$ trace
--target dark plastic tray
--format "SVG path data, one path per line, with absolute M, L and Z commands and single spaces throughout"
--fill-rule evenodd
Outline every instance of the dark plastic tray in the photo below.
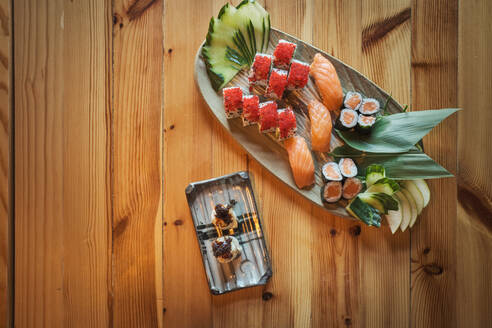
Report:
M 186 189 L 186 194 L 196 233 L 209 286 L 212 294 L 217 295 L 244 288 L 266 284 L 272 274 L 270 258 L 265 241 L 260 218 L 256 204 L 250 179 L 248 172 L 242 171 L 208 180 L 191 183 Z M 241 255 L 230 263 L 220 264 L 213 255 L 211 248 L 211 243 L 217 236 L 217 232 L 211 221 L 211 214 L 216 203 L 228 204 L 233 198 L 236 202 L 233 208 L 238 220 L 238 227 L 233 231 L 223 231 L 223 235 L 233 235 L 239 242 L 242 248 Z

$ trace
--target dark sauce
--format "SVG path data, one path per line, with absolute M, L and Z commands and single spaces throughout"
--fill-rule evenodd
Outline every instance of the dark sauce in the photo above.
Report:
M 215 257 L 221 257 L 227 259 L 231 258 L 232 256 L 231 250 L 232 244 L 232 238 L 228 237 L 227 237 L 223 240 L 225 241 L 221 241 L 215 240 L 212 244 L 212 250 Z

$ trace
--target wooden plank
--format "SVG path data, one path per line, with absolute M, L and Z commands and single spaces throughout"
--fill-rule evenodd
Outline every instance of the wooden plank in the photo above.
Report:
M 11 2 L 7 0 L 2 0 L 0 3 L 0 57 L 1 61 L 0 70 L 0 327 L 9 326 L 13 322 L 11 316 L 13 296 L 12 283 L 12 253 L 13 249 L 12 244 L 12 199 L 11 195 L 12 167 L 12 149 L 11 144 L 13 140 L 12 133 L 12 125 L 11 88 L 12 63 L 11 58 Z
M 112 265 L 113 297 L 112 305 L 113 315 L 112 323 L 116 326 L 156 327 L 158 323 L 156 296 L 156 279 L 161 280 L 157 275 L 155 254 L 155 223 L 162 220 L 161 204 L 161 179 L 162 169 L 161 165 L 162 107 L 163 32 L 162 25 L 163 1 L 134 1 L 120 0 L 113 3 L 113 68 L 113 133 L 112 137 L 113 155 L 113 172 L 112 253 L 113 261 Z
M 489 281 L 492 274 L 492 213 L 492 173 L 488 165 L 492 148 L 492 135 L 488 126 L 492 120 L 489 105 L 492 101 L 490 76 L 492 72 L 490 57 L 492 53 L 492 41 L 489 36 L 492 32 L 492 26 L 489 22 L 492 15 L 492 5 L 491 1 L 459 1 L 459 61 L 458 98 L 460 107 L 465 110 L 458 115 L 458 206 L 457 261 L 457 299 L 461 300 L 457 309 L 457 326 L 480 326 L 492 321 L 492 286 Z
M 359 244 L 360 292 L 361 326 L 380 327 L 400 327 L 407 326 L 410 318 L 409 308 L 410 292 L 409 260 L 410 256 L 410 232 L 398 232 L 393 235 L 386 224 L 379 229 L 363 227 Z M 400 103 L 410 103 L 410 96 L 411 27 L 410 20 L 411 4 L 410 0 L 371 0 L 362 2 L 362 72 L 393 96 Z
M 110 94 L 108 89 L 110 57 L 107 51 L 110 38 L 110 11 L 104 6 L 97 7 L 95 1 L 81 3 L 69 1 L 26 1 L 14 2 L 15 59 L 15 99 L 16 109 L 15 132 L 15 210 L 16 214 L 15 237 L 16 241 L 15 282 L 15 325 L 19 327 L 42 326 L 52 327 L 73 326 L 99 326 L 108 324 L 108 255 L 107 251 L 108 209 L 106 201 L 110 199 L 108 184 L 108 155 L 107 117 Z
M 190 182 L 210 178 L 212 167 L 212 132 L 213 122 L 198 91 L 195 87 L 193 76 L 193 65 L 195 52 L 205 37 L 210 17 L 217 12 L 212 12 L 212 1 L 197 1 L 165 1 L 164 31 L 165 36 L 164 99 L 165 108 L 164 119 L 165 142 L 164 151 L 164 275 L 164 326 L 169 327 L 179 326 L 186 327 L 212 327 L 211 298 L 184 190 Z
M 456 190 L 456 178 L 430 180 L 429 185 L 433 198 L 423 213 L 411 232 L 411 326 L 442 326 L 451 327 L 457 325 L 456 302 L 456 231 L 457 227 Z M 438 1 L 434 2 L 415 0 L 412 4 L 412 110 L 448 107 L 455 107 L 457 103 L 457 86 L 458 6 L 457 1 Z M 456 174 L 457 154 L 457 120 L 456 115 L 445 121 L 431 132 L 423 141 L 427 153 L 451 172 Z

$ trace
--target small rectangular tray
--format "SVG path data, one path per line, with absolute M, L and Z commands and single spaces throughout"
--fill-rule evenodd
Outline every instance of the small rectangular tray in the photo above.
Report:
M 272 274 L 270 258 L 265 241 L 260 218 L 257 208 L 249 175 L 245 170 L 209 180 L 190 183 L 185 190 L 195 229 L 210 290 L 212 294 L 217 295 L 244 288 L 266 284 Z M 233 234 L 223 230 L 223 235 L 233 235 L 239 242 L 242 248 L 241 255 L 230 263 L 222 264 L 217 261 L 212 252 L 211 243 L 217 236 L 217 232 L 212 222 L 211 214 L 216 203 L 227 204 L 234 199 L 236 203 L 233 208 L 238 220 L 238 225 Z

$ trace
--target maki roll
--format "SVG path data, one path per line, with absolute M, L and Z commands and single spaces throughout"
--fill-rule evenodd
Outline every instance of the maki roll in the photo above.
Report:
M 260 53 L 256 53 L 249 75 L 249 81 L 251 85 L 255 84 L 263 86 L 267 86 L 268 76 L 271 68 L 273 57 L 270 55 Z
M 339 166 L 337 163 L 333 162 L 329 162 L 325 164 L 324 164 L 322 168 L 322 176 L 324 181 L 340 181 L 344 178 L 343 177 L 340 171 Z
M 274 51 L 273 56 L 273 65 L 278 68 L 286 70 L 288 69 L 292 58 L 296 49 L 296 44 L 280 39 Z
M 305 87 L 308 82 L 309 76 L 309 72 L 310 66 L 306 63 L 296 60 L 292 60 L 292 61 L 288 75 L 288 81 L 287 88 L 291 90 L 294 89 L 300 89 Z
M 257 123 L 259 119 L 259 100 L 258 96 L 254 95 L 248 95 L 243 97 L 243 111 L 242 116 L 243 126 L 246 126 Z
M 348 199 L 348 200 L 353 198 L 358 194 L 359 194 L 363 187 L 363 185 L 361 181 L 357 178 L 353 177 L 346 179 L 343 185 L 342 195 L 344 199 Z
M 268 83 L 268 86 L 266 92 L 266 97 L 277 99 L 281 99 L 283 95 L 285 89 L 287 85 L 288 72 L 284 70 L 274 68 L 271 72 Z
M 259 132 L 266 133 L 275 131 L 278 125 L 278 120 L 277 103 L 273 101 L 267 101 L 269 102 L 260 103 L 259 108 Z
M 337 123 L 337 128 L 341 130 L 347 130 L 352 128 L 356 126 L 358 121 L 358 115 L 356 111 L 351 109 L 343 109 L 340 114 L 339 119 Z
M 380 109 L 380 105 L 378 101 L 375 99 L 371 98 L 367 98 L 363 100 L 359 110 L 360 113 L 365 115 L 369 115 L 377 113 Z
M 345 177 L 350 178 L 356 176 L 358 172 L 357 171 L 357 167 L 353 160 L 350 158 L 342 158 L 339 162 L 339 166 L 341 174 Z
M 240 116 L 242 111 L 242 104 L 243 94 L 241 88 L 236 87 L 223 88 L 223 102 L 226 116 L 228 119 L 235 118 Z
M 328 203 L 332 203 L 336 202 L 341 199 L 342 195 L 342 183 L 339 181 L 333 181 L 326 183 L 324 187 L 322 189 L 322 200 Z
M 241 254 L 241 247 L 238 241 L 235 237 L 231 236 L 221 236 L 214 240 L 211 245 L 213 254 L 216 258 L 218 262 L 223 263 L 228 263 L 232 261 Z
M 237 217 L 234 212 L 231 205 L 217 204 L 214 209 L 212 216 L 212 223 L 218 228 L 222 230 L 234 229 L 238 227 L 238 222 Z
M 374 116 L 359 115 L 358 121 L 358 125 L 357 129 L 361 132 L 365 133 L 369 133 L 371 131 L 372 127 L 376 121 L 376 117 Z
M 290 107 L 285 108 L 287 109 L 282 109 L 278 111 L 278 117 L 277 138 L 280 140 L 284 140 L 290 138 L 295 135 L 296 131 L 297 131 L 296 118 L 294 113 Z
M 361 105 L 362 101 L 362 97 L 360 93 L 351 91 L 348 91 L 346 95 L 344 100 L 344 104 L 345 108 L 351 109 L 354 110 L 358 110 Z

